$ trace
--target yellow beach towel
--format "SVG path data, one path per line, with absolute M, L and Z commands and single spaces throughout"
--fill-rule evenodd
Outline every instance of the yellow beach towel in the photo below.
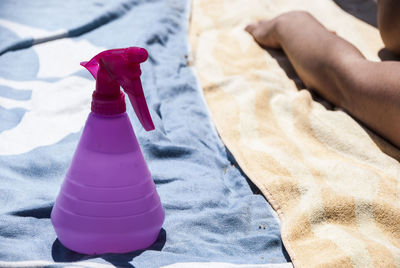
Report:
M 358 19 L 340 8 L 334 1 L 327 0 L 193 0 L 190 36 L 193 51 L 192 60 L 198 74 L 213 120 L 224 143 L 232 153 L 243 170 L 262 192 L 278 213 L 282 223 L 282 238 L 295 267 L 400 267 L 400 155 L 400 151 L 364 127 L 343 111 L 331 107 L 322 101 L 315 101 L 308 90 L 302 89 L 302 85 L 284 54 L 276 51 L 267 51 L 259 47 L 243 29 L 249 23 L 262 18 L 271 18 L 283 12 L 300 8 L 310 12 L 327 27 L 357 46 L 368 59 L 379 60 L 377 53 L 383 46 L 376 28 Z

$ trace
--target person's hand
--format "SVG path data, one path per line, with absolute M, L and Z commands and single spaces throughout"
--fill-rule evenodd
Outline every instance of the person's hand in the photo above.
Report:
M 246 26 L 245 31 L 246 31 L 252 35 L 255 41 L 263 47 L 270 48 L 279 49 L 281 46 L 278 39 L 276 35 L 276 25 L 279 17 L 278 17 L 271 20 L 261 20 L 256 23 L 250 24 Z
M 294 28 L 300 32 L 303 30 L 299 27 L 309 24 L 310 19 L 313 19 L 312 15 L 305 11 L 292 11 L 290 12 L 284 13 L 272 19 L 268 20 L 261 20 L 256 23 L 250 24 L 245 27 L 245 30 L 250 33 L 258 44 L 263 47 L 266 48 L 280 49 L 282 40 L 281 39 L 281 35 L 286 35 L 291 33 L 288 31 L 288 27 L 293 29 Z

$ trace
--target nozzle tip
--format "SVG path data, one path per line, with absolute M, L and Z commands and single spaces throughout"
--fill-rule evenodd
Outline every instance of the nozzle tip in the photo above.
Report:
M 147 60 L 148 56 L 148 53 L 146 49 L 138 47 L 129 47 L 131 48 L 127 48 L 126 52 L 129 61 L 135 63 L 141 63 Z

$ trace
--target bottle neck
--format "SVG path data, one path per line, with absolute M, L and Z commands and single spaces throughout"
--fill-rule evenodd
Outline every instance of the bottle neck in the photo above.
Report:
M 125 97 L 124 93 L 120 90 L 120 86 L 118 82 L 112 79 L 106 70 L 101 62 L 97 73 L 96 90 L 93 92 L 92 99 L 91 109 L 93 113 L 104 115 L 111 115 L 118 114 L 122 113 L 126 111 Z
M 104 115 L 114 115 L 123 113 L 126 111 L 125 94 L 120 91 L 119 97 L 111 99 L 102 97 L 102 96 L 95 91 L 94 91 L 92 96 L 91 111 L 94 113 Z

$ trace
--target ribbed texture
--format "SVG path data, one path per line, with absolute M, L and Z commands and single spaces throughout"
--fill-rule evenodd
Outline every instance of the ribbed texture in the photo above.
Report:
M 104 115 L 114 115 L 124 113 L 126 110 L 125 96 L 122 92 L 119 99 L 113 100 L 100 100 L 94 96 L 96 95 L 94 93 L 93 95 L 91 105 L 91 109 L 93 113 Z

